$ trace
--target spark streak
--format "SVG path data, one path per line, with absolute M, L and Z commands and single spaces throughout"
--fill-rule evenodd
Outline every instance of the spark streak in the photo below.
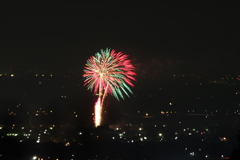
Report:
M 101 101 L 101 97 L 98 97 L 98 99 L 96 103 L 95 104 L 95 115 L 94 113 L 95 117 L 94 119 L 95 121 L 95 127 L 100 126 L 101 122 L 101 114 L 102 110 Z

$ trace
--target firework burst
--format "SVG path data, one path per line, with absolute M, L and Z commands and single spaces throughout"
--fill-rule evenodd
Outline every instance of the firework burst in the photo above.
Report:
M 104 100 L 107 94 L 111 94 L 119 100 L 120 98 L 124 99 L 124 95 L 127 95 L 129 98 L 129 93 L 133 93 L 132 92 L 129 86 L 134 87 L 132 81 L 136 79 L 133 77 L 137 74 L 134 71 L 134 67 L 128 57 L 129 56 L 120 52 L 116 52 L 113 50 L 107 48 L 106 50 L 100 50 L 100 53 L 98 52 L 93 56 L 88 59 L 84 71 L 83 77 L 85 78 L 84 85 L 95 94 L 99 96 L 99 98 L 95 106 L 95 126 L 99 126 L 101 122 L 101 116 L 96 114 L 100 114 L 102 111 L 96 112 L 96 106 L 99 105 L 98 108 L 102 108 Z

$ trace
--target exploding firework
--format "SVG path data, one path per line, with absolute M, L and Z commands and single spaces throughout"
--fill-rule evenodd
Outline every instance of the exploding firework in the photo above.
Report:
M 101 123 L 101 112 L 104 100 L 108 93 L 112 95 L 119 100 L 120 98 L 124 99 L 124 95 L 127 95 L 129 98 L 129 92 L 132 93 L 132 92 L 129 86 L 134 86 L 132 82 L 135 78 L 133 77 L 137 74 L 134 71 L 134 67 L 128 57 L 129 56 L 120 52 L 116 52 L 113 50 L 107 48 L 106 50 L 101 50 L 95 54 L 95 56 L 90 57 L 87 61 L 86 68 L 85 66 L 83 77 L 85 78 L 84 85 L 90 90 L 94 92 L 94 94 L 98 95 L 99 97 L 95 105 L 95 127 L 99 126 Z

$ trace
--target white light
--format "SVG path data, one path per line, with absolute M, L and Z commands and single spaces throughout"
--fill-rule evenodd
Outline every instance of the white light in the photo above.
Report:
M 147 138 L 148 137 L 144 137 L 145 141 Z
M 194 152 L 190 152 L 190 156 L 195 156 L 195 153 Z
M 31 159 L 36 160 L 37 158 L 37 156 L 33 156 L 33 158 Z

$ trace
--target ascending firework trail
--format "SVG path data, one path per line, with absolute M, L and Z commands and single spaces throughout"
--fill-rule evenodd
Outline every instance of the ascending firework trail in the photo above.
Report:
M 131 61 L 127 59 L 129 55 L 126 55 L 120 52 L 116 52 L 108 48 L 105 50 L 101 49 L 99 54 L 98 52 L 93 56 L 88 59 L 85 67 L 83 77 L 85 78 L 84 85 L 87 86 L 88 90 L 94 91 L 94 94 L 98 95 L 98 99 L 95 105 L 95 127 L 100 126 L 101 122 L 101 116 L 102 108 L 104 100 L 108 93 L 112 94 L 115 97 L 119 100 L 119 98 L 124 99 L 124 94 L 129 97 L 128 92 L 133 93 L 129 87 L 130 86 L 134 86 L 131 81 L 136 79 L 133 77 L 137 74 L 134 71 L 134 67 L 131 63 Z

